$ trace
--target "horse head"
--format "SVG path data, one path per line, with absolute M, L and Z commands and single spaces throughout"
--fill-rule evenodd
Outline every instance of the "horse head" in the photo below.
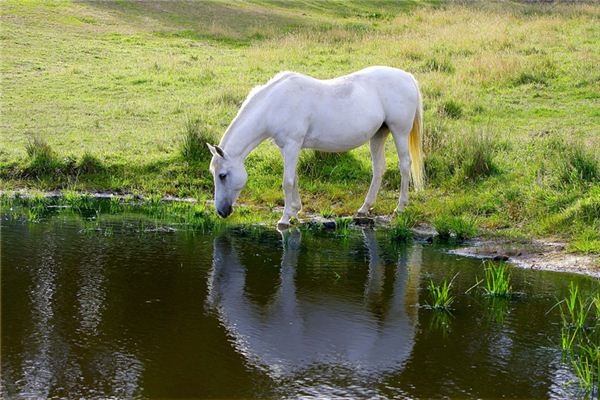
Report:
M 221 217 L 225 218 L 231 214 L 233 210 L 233 205 L 237 199 L 241 190 L 246 184 L 248 176 L 242 161 L 244 160 L 231 157 L 219 146 L 207 144 L 213 156 L 210 165 L 210 170 L 213 176 L 215 192 L 214 198 L 216 211 Z

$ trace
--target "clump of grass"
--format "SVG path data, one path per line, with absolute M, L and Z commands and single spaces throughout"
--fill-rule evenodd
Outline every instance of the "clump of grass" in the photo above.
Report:
M 409 242 L 413 237 L 413 233 L 412 229 L 416 224 L 416 220 L 413 214 L 408 212 L 404 212 L 396 216 L 391 229 L 390 230 L 390 237 L 392 241 L 399 242 Z
M 461 141 L 455 156 L 460 160 L 461 171 L 464 178 L 472 181 L 477 179 L 487 177 L 499 171 L 494 161 L 494 157 L 496 149 L 496 144 L 491 135 L 485 131 L 479 131 L 468 136 L 465 140 Z
M 454 100 L 450 99 L 451 100 L 447 100 L 441 104 L 440 109 L 441 113 L 446 116 L 452 119 L 458 119 L 462 117 L 463 113 L 463 105 L 458 102 Z
M 26 152 L 28 159 L 28 164 L 25 170 L 29 175 L 38 176 L 48 174 L 55 171 L 58 168 L 60 168 L 61 164 L 56 154 L 45 140 L 39 136 L 33 136 L 26 145 Z
M 499 172 L 499 168 L 494 160 L 499 148 L 499 144 L 494 134 L 486 130 L 466 130 L 450 135 L 447 126 L 436 122 L 427 132 L 424 146 L 427 155 L 425 159 L 425 170 L 430 183 L 447 183 L 452 177 L 456 178 L 452 181 L 453 185 L 471 182 L 491 176 Z
M 339 217 L 335 219 L 336 233 L 340 235 L 341 236 L 346 237 L 350 235 L 351 229 L 352 219 L 350 218 L 343 218 Z
M 600 164 L 595 153 L 591 149 L 587 148 L 581 143 L 574 143 L 565 147 L 564 154 L 564 167 L 561 172 L 561 179 L 564 183 L 571 184 L 600 182 Z
M 210 127 L 200 122 L 200 119 L 188 118 L 185 124 L 181 146 L 181 154 L 186 161 L 193 162 L 200 162 L 209 160 L 212 156 L 206 144 L 207 143 L 213 144 L 216 140 L 214 135 L 211 132 Z
M 597 385 L 595 377 L 598 373 L 598 369 L 596 365 L 586 356 L 581 356 L 573 359 L 572 364 L 578 377 L 578 381 L 581 389 L 586 393 L 591 393 Z
M 588 254 L 596 253 L 600 253 L 600 226 L 597 225 L 595 226 L 583 228 L 583 231 L 577 235 L 573 241 L 568 245 L 568 250 Z
M 64 194 L 63 203 L 69 206 L 75 212 L 85 218 L 97 218 L 100 213 L 101 203 L 92 197 L 94 196 L 87 193 L 81 193 L 66 191 Z
M 545 147 L 543 152 L 541 152 L 542 157 L 540 170 L 538 174 L 551 186 L 558 189 L 571 188 L 579 186 L 588 186 L 596 182 L 600 181 L 600 159 L 595 149 L 580 141 L 569 141 L 562 137 L 552 137 L 544 142 Z
M 478 231 L 475 219 L 459 216 L 453 216 L 443 215 L 434 219 L 433 226 L 438 233 L 437 238 L 442 241 L 447 241 L 451 239 L 454 239 L 458 241 L 463 241 L 471 238 L 477 235 Z
M 455 72 L 455 67 L 448 58 L 442 57 L 443 58 L 432 57 L 425 61 L 420 69 L 424 72 L 436 72 L 451 73 Z
M 428 304 L 431 308 L 436 309 L 440 309 L 449 310 L 454 301 L 454 296 L 450 293 L 454 279 L 458 275 L 455 275 L 450 282 L 443 280 L 441 284 L 437 284 L 430 278 L 428 287 L 431 299 L 431 304 Z
M 486 295 L 494 297 L 509 297 L 512 293 L 511 279 L 510 274 L 506 265 L 502 264 L 494 265 L 487 261 L 488 265 L 484 270 L 484 284 L 485 282 L 484 290 Z
M 321 211 L 321 215 L 322 217 L 327 219 L 332 218 L 336 216 L 335 212 L 330 208 L 326 208 Z
M 600 293 L 596 292 L 592 296 L 582 294 L 577 284 L 570 282 L 568 295 L 552 308 L 559 306 L 562 321 L 561 336 L 561 347 L 568 358 L 572 367 L 578 378 L 580 388 L 586 395 L 597 393 L 600 383 L 600 348 L 598 326 L 600 319 Z M 589 324 L 590 312 L 594 308 L 593 323 Z
M 85 152 L 82 156 L 77 165 L 77 170 L 82 173 L 86 173 L 91 174 L 100 172 L 104 170 L 104 167 L 100 160 L 89 152 Z
M 570 282 L 569 289 L 569 294 L 563 301 L 558 303 L 560 307 L 561 318 L 563 322 L 563 327 L 571 329 L 583 329 L 585 326 L 589 310 L 591 305 L 586 304 L 586 301 L 581 294 L 578 286 L 574 282 Z
M 451 217 L 447 216 L 441 216 L 436 218 L 433 222 L 433 228 L 437 231 L 438 235 L 438 239 L 443 240 L 449 240 L 451 236 L 452 228 Z
M 483 260 L 484 272 L 484 278 L 480 280 L 476 278 L 476 283 L 465 292 L 467 293 L 477 287 L 482 283 L 484 283 L 483 291 L 486 296 L 492 297 L 507 298 L 513 295 L 510 272 L 505 264 L 496 264 L 489 260 Z

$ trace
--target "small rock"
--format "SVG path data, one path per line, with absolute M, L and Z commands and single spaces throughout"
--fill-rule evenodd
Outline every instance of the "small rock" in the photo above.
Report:
M 367 217 L 355 216 L 354 218 L 353 216 L 353 221 L 356 225 L 365 226 L 373 226 L 375 222 L 374 219 Z
M 322 224 L 325 229 L 332 229 L 332 230 L 336 229 L 336 222 L 332 220 L 325 220 L 327 221 L 323 221 Z

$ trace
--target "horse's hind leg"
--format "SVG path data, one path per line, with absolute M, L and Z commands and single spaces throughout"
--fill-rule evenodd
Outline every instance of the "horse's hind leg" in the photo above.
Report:
M 394 211 L 394 213 L 402 212 L 408 203 L 408 197 L 410 173 L 411 160 L 409 148 L 409 137 L 411 126 L 403 124 L 389 124 L 394 141 L 399 159 L 399 164 L 401 176 L 401 186 L 399 202 L 397 207 Z
M 384 126 L 370 139 L 370 149 L 372 160 L 372 180 L 367 195 L 363 204 L 358 211 L 358 215 L 366 215 L 374 203 L 381 184 L 386 165 L 384 150 L 385 148 L 385 141 L 389 132 L 387 126 Z

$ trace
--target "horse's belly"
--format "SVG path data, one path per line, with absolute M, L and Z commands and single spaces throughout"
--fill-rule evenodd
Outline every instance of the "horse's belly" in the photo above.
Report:
M 303 147 L 324 151 L 335 152 L 341 152 L 350 150 L 360 146 L 369 141 L 382 125 L 384 121 L 384 115 L 366 115 L 356 114 L 346 118 L 332 118 L 328 120 L 318 120 L 314 121 L 304 140 Z
M 307 137 L 303 144 L 303 148 L 307 148 L 329 152 L 342 152 L 351 150 L 364 144 L 372 137 L 372 133 L 370 134 L 365 133 L 360 135 L 343 135 L 343 132 L 340 132 L 340 137 L 337 139 L 331 136 L 323 137 Z

